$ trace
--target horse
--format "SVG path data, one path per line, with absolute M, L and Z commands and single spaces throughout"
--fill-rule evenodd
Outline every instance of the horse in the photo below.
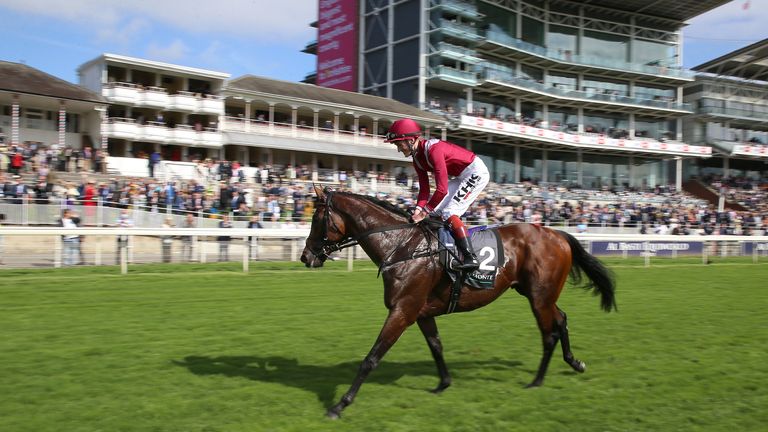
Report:
M 449 312 L 451 281 L 437 257 L 438 242 L 434 233 L 424 221 L 417 224 L 411 222 L 409 213 L 387 202 L 371 197 L 315 187 L 317 201 L 308 238 L 300 260 L 309 268 L 321 267 L 331 253 L 358 243 L 379 269 L 384 285 L 384 301 L 389 313 L 373 346 L 362 362 L 353 383 L 337 404 L 328 409 L 327 416 L 334 419 L 340 417 L 342 410 L 352 403 L 365 379 L 408 327 L 416 323 L 423 334 L 437 367 L 439 383 L 432 393 L 440 393 L 450 386 L 451 380 L 444 358 L 435 318 Z M 597 258 L 588 253 L 572 235 L 532 224 L 511 224 L 498 227 L 506 259 L 499 265 L 493 289 L 473 289 L 463 285 L 454 312 L 468 312 L 489 304 L 511 287 L 528 300 L 541 333 L 543 352 L 536 376 L 527 387 L 541 386 L 556 344 L 560 341 L 564 361 L 577 372 L 583 373 L 587 366 L 571 353 L 566 314 L 556 303 L 568 277 L 600 297 L 601 306 L 607 313 L 616 308 L 614 276 Z M 590 281 L 582 284 L 582 272 Z

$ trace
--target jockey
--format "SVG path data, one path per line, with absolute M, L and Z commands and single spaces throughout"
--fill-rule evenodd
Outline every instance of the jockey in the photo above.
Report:
M 423 138 L 420 126 L 412 119 L 402 119 L 394 122 L 389 129 L 385 141 L 392 143 L 407 157 L 413 157 L 414 167 L 418 176 L 420 190 L 418 195 L 416 209 L 412 217 L 414 222 L 418 222 L 430 215 L 440 216 L 450 226 L 452 234 L 463 256 L 463 262 L 458 268 L 471 272 L 479 267 L 477 257 L 472 249 L 467 229 L 460 218 L 480 194 L 489 181 L 489 172 L 482 160 L 469 150 L 443 140 Z M 435 179 L 436 188 L 430 199 L 430 189 L 428 172 L 432 172 Z

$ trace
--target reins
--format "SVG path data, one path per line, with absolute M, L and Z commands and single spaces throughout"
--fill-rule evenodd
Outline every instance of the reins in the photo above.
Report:
M 436 223 L 436 222 L 425 219 L 425 222 L 415 223 L 406 223 L 379 227 L 367 230 L 355 236 L 347 236 L 336 242 L 329 244 L 324 244 L 319 252 L 312 250 L 313 254 L 319 257 L 323 256 L 327 258 L 330 254 L 344 249 L 358 245 L 361 240 L 378 233 L 408 229 L 416 228 L 420 228 L 427 239 L 428 249 L 421 251 L 416 251 L 402 258 L 389 262 L 385 257 L 380 265 L 377 277 L 384 271 L 396 264 L 414 259 L 432 256 L 439 253 L 439 246 L 437 250 L 432 250 L 429 237 L 435 235 L 427 227 Z M 333 191 L 328 191 L 325 203 L 325 220 L 323 226 L 323 241 L 328 243 L 329 224 L 333 224 L 334 229 L 340 231 L 330 216 L 331 214 Z M 393 254 L 399 250 L 395 249 L 392 253 Z

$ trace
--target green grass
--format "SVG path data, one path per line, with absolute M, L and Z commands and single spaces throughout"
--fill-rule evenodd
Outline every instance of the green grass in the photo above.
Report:
M 288 263 L 259 263 L 244 275 L 236 264 L 134 266 L 125 277 L 114 267 L 0 272 L 0 431 L 380 431 L 760 431 L 768 421 L 768 374 L 765 367 L 767 347 L 768 266 L 745 260 L 723 260 L 707 266 L 668 260 L 654 260 L 650 269 L 642 268 L 643 260 L 610 260 L 618 279 L 618 314 L 599 311 L 597 299 L 579 289 L 567 288 L 558 304 L 568 313 L 573 352 L 588 365 L 586 374 L 574 374 L 558 355 L 553 358 L 544 387 L 528 390 L 521 388 L 532 380 L 540 357 L 540 336 L 526 301 L 512 291 L 480 311 L 437 318 L 454 383 L 442 396 L 426 392 L 438 383 L 432 359 L 417 327 L 410 328 L 370 377 L 340 421 L 325 420 L 324 411 L 346 391 L 385 318 L 381 283 L 373 266 L 356 264 L 356 272 L 346 273 L 346 263 L 331 263 L 328 268 L 312 271 Z

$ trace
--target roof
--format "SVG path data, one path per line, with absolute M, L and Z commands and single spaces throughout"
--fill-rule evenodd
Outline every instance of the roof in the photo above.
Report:
M 593 6 L 662 18 L 683 22 L 729 2 L 732 0 L 584 0 L 576 3 L 578 3 L 586 7 Z
M 102 96 L 81 86 L 69 82 L 46 73 L 42 71 L 20 63 L 0 61 L 0 91 L 43 96 L 61 99 L 84 101 L 102 104 L 107 102 Z
M 441 123 L 445 122 L 444 118 L 392 99 L 376 96 L 317 86 L 312 84 L 284 81 L 250 75 L 246 75 L 229 81 L 226 85 L 224 91 L 234 92 L 241 91 L 266 95 L 272 95 L 276 97 L 298 99 L 330 105 L 335 104 L 342 108 L 355 107 L 383 113 L 395 117 L 406 116 Z
M 115 54 L 105 53 L 85 63 L 78 68 L 79 72 L 98 62 L 126 64 L 138 67 L 143 67 L 151 69 L 159 69 L 165 72 L 170 72 L 198 77 L 203 77 L 223 80 L 229 78 L 231 75 L 227 73 L 178 65 L 162 62 L 120 55 Z
M 704 63 L 693 68 L 694 71 L 709 73 L 751 80 L 768 81 L 768 37 L 748 46 L 731 52 L 717 58 Z

